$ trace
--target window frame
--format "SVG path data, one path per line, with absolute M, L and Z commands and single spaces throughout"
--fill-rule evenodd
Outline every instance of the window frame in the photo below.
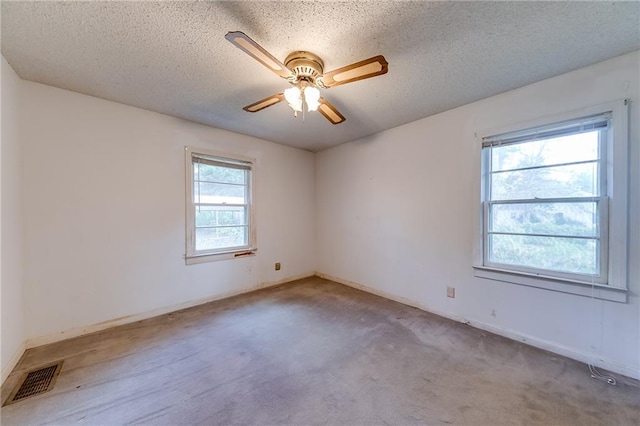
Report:
M 627 302 L 628 226 L 628 128 L 629 100 L 623 100 L 544 117 L 524 123 L 513 124 L 476 133 L 476 144 L 480 168 L 479 172 L 480 182 L 476 186 L 480 203 L 480 208 L 475 220 L 474 275 L 478 277 L 575 294 L 622 302 Z M 612 114 L 605 147 L 600 140 L 600 162 L 599 172 L 604 174 L 604 179 L 599 179 L 601 185 L 599 197 L 584 197 L 590 199 L 597 199 L 600 212 L 602 226 L 600 230 L 605 249 L 601 250 L 600 263 L 606 262 L 606 273 L 600 279 L 569 273 L 550 273 L 546 270 L 486 262 L 488 231 L 488 202 L 487 192 L 489 187 L 486 156 L 490 154 L 490 150 L 482 150 L 482 144 L 485 139 L 508 133 L 525 132 L 530 129 L 556 125 L 565 122 L 601 114 Z
M 255 169 L 256 162 L 253 158 L 201 148 L 185 146 L 185 180 L 186 184 L 185 197 L 185 261 L 187 265 L 250 256 L 257 252 L 255 217 Z M 216 162 L 232 164 L 240 162 L 245 163 L 249 166 L 246 188 L 247 192 L 247 235 L 248 241 L 247 245 L 210 250 L 195 250 L 195 214 L 197 203 L 193 201 L 194 187 L 194 163 L 193 159 L 196 155 L 207 157 Z
M 607 161 L 606 157 L 607 153 L 606 147 L 612 142 L 610 125 L 611 117 L 604 117 L 610 114 L 598 114 L 599 122 L 607 121 L 606 132 L 598 134 L 598 158 L 594 160 L 597 165 L 598 195 L 581 197 L 534 198 L 516 199 L 505 199 L 495 200 L 491 199 L 492 183 L 492 174 L 498 173 L 523 170 L 524 169 L 493 170 L 492 159 L 492 148 L 502 146 L 496 142 L 487 147 L 483 146 L 482 170 L 485 175 L 484 184 L 485 184 L 483 202 L 484 207 L 483 216 L 483 265 L 489 267 L 527 273 L 535 275 L 544 275 L 571 280 L 606 284 L 608 273 L 608 219 L 607 210 L 608 202 L 606 181 L 607 173 L 602 173 L 606 168 Z M 492 217 L 491 212 L 492 207 L 497 205 L 571 203 L 573 202 L 591 202 L 596 203 L 598 212 L 597 235 L 593 237 L 585 237 L 598 241 L 598 275 L 594 275 L 549 270 L 522 265 L 514 265 L 491 261 L 489 257 L 490 243 L 490 234 L 496 233 L 491 228 Z M 526 140 L 517 143 L 528 143 L 534 141 L 527 136 L 540 131 L 539 126 L 532 129 L 526 129 L 519 133 L 527 135 Z M 544 165 L 531 167 L 537 169 L 559 167 L 578 163 L 576 162 L 562 164 Z M 561 122 L 543 126 L 555 129 L 566 127 L 567 122 Z M 560 238 L 564 237 L 573 238 L 577 237 L 558 234 L 538 234 L 539 236 Z M 576 120 L 571 120 L 573 127 L 580 121 L 589 120 L 590 117 L 580 117 Z M 561 131 L 556 131 L 555 137 L 561 137 L 567 135 Z M 513 132 L 506 135 L 496 135 L 490 139 L 513 135 Z M 537 236 L 532 234 L 517 234 Z

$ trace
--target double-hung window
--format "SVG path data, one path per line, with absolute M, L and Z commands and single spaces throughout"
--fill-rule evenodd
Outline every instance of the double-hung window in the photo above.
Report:
M 187 204 L 186 255 L 187 263 L 195 263 L 247 254 L 255 250 L 255 243 L 252 213 L 252 177 L 254 163 L 251 159 L 207 152 L 186 147 L 187 185 Z
M 489 136 L 482 138 L 482 268 L 573 283 L 626 288 L 626 186 L 626 108 L 593 109 L 597 112 L 527 128 Z M 614 132 L 614 124 L 617 119 L 622 125 Z

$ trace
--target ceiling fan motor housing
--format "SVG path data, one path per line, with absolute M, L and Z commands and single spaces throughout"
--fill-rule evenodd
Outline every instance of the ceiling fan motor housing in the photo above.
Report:
M 324 64 L 320 57 L 312 53 L 304 51 L 295 51 L 288 55 L 285 61 L 285 66 L 291 70 L 295 77 L 295 82 L 302 81 L 307 81 L 314 85 L 316 84 L 316 79 L 322 76 Z

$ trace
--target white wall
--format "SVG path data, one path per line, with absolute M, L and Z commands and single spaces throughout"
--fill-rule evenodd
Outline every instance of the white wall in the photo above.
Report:
M 583 360 L 593 353 L 598 356 L 597 363 L 627 375 L 640 377 L 640 224 L 640 145 L 639 51 L 417 121 L 318 153 L 316 159 L 317 230 L 318 271 L 322 274 L 355 284 L 453 318 Z M 473 274 L 473 225 L 479 204 L 475 188 L 480 170 L 479 150 L 475 132 L 605 103 L 631 97 L 630 178 L 630 253 L 628 303 L 624 304 L 477 278 Z M 446 286 L 456 287 L 456 299 L 446 298 Z
M 5 379 L 17 362 L 22 352 L 24 338 L 23 315 L 22 262 L 23 243 L 21 175 L 21 148 L 18 129 L 19 92 L 21 81 L 3 57 L 1 61 L 1 106 L 0 191 L 0 236 L 0 300 L 1 341 L 0 358 L 0 383 Z
M 248 290 L 262 285 L 313 274 L 315 270 L 314 157 L 312 153 L 51 87 L 23 81 L 23 144 L 25 163 L 23 171 L 25 238 L 24 289 L 27 345 L 31 346 L 174 309 L 179 306 Z M 256 256 L 196 265 L 185 266 L 185 193 L 184 148 L 187 144 L 250 157 L 257 159 L 255 191 L 258 251 Z M 282 262 L 282 271 L 274 271 L 274 262 Z

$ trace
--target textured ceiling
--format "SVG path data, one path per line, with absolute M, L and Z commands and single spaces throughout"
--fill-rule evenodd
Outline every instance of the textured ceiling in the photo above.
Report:
M 123 103 L 309 150 L 320 150 L 600 61 L 640 49 L 640 2 L 319 2 L 12 2 L 2 1 L 2 53 L 21 78 Z M 286 104 L 279 104 L 253 114 L 242 111 L 242 107 L 282 90 L 289 85 L 224 39 L 226 32 L 237 30 L 244 32 L 282 61 L 293 50 L 308 50 L 321 56 L 328 71 L 381 53 L 389 61 L 389 72 L 385 75 L 325 90 L 322 94 L 344 114 L 348 121 L 334 126 L 317 112 L 295 119 Z

